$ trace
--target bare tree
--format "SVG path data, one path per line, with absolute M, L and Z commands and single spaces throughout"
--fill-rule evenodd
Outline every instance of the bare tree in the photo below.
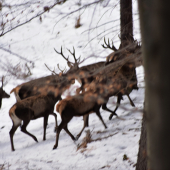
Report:
M 120 48 L 122 48 L 126 46 L 134 41 L 133 36 L 133 26 L 132 9 L 132 0 L 120 0 L 120 13 L 121 25 L 120 30 L 121 28 L 121 43 Z

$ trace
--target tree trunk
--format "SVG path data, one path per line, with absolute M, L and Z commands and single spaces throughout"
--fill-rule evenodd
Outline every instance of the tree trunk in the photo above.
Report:
M 146 113 L 147 135 L 147 153 L 148 161 L 147 165 L 149 170 L 170 170 L 170 146 L 169 148 L 170 140 L 170 134 L 169 136 L 170 128 L 170 106 L 169 102 L 170 92 L 170 72 L 169 68 L 170 58 L 170 51 L 169 53 L 170 45 L 169 41 L 170 33 L 170 23 L 168 20 L 170 17 L 170 12 L 169 8 L 170 4 L 170 1 L 166 0 L 138 0 L 139 4 L 140 19 L 142 38 L 143 55 L 144 59 L 145 77 L 145 88 L 146 86 L 145 95 Z
M 128 44 L 130 44 L 128 43 L 133 41 L 133 26 L 132 9 L 132 0 L 120 0 L 120 10 L 121 26 L 121 43 L 120 48 L 127 46 Z
M 140 139 L 139 146 L 138 158 L 136 166 L 136 170 L 147 170 L 147 155 L 146 142 L 147 138 L 146 123 L 146 114 L 144 110 L 144 113 L 142 123 L 141 135 Z

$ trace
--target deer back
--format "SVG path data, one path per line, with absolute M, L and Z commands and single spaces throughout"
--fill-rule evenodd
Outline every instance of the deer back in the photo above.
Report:
M 63 76 L 55 75 L 51 75 L 49 76 L 40 78 L 33 80 L 30 81 L 22 84 L 18 86 L 13 89 L 12 89 L 10 93 L 14 92 L 16 97 L 17 101 L 27 98 L 31 96 L 33 96 L 41 94 L 47 94 L 48 89 L 52 89 L 53 88 L 52 92 L 56 92 L 56 90 L 54 89 L 62 88 L 61 84 L 66 86 L 71 84 L 75 82 L 70 82 L 70 80 L 67 80 L 66 76 L 62 75 Z M 65 84 L 63 83 L 64 81 L 65 83 Z
M 74 96 L 70 96 L 62 100 L 58 103 L 56 107 L 56 111 L 60 113 L 61 116 L 63 116 L 63 112 L 65 111 L 71 113 L 69 114 L 74 114 L 74 116 L 81 116 L 87 113 L 88 113 L 92 112 L 97 103 L 96 101 L 97 101 L 95 97 L 96 96 L 91 93 L 86 93 L 82 94 L 79 94 Z
M 92 91 L 93 93 L 97 93 L 102 96 L 106 99 L 109 97 L 122 93 L 123 95 L 128 93 L 129 94 L 133 89 L 137 89 L 137 83 L 136 72 L 135 67 L 129 62 L 122 63 L 121 59 L 120 61 L 116 61 L 108 65 L 101 70 L 102 71 L 97 73 L 99 74 L 95 74 L 95 78 L 96 77 L 92 82 L 87 88 L 87 91 Z
M 55 103 L 61 98 L 50 95 L 38 95 L 36 96 L 32 96 L 19 101 L 11 107 L 10 112 L 9 110 L 10 117 L 15 113 L 17 116 L 17 117 L 21 117 L 24 113 L 20 113 L 19 110 L 22 109 L 22 110 L 25 109 L 29 108 L 29 109 L 33 110 L 34 114 L 32 118 L 30 119 L 35 119 L 41 117 L 45 117 L 43 116 L 47 113 L 53 112 L 53 110 Z M 16 110 L 17 108 L 18 114 L 18 115 L 17 114 Z

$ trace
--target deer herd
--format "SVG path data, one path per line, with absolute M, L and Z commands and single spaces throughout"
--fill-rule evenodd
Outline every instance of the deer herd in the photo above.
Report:
M 61 55 L 67 62 L 69 69 L 67 72 L 62 71 L 62 73 L 40 78 L 24 83 L 12 89 L 10 93 L 14 93 L 17 102 L 9 109 L 9 115 L 13 123 L 12 127 L 9 133 L 12 151 L 15 151 L 13 139 L 14 134 L 18 127 L 21 126 L 21 131 L 30 136 L 37 142 L 38 142 L 37 138 L 26 129 L 30 121 L 42 117 L 44 118 L 44 125 L 43 140 L 46 140 L 46 131 L 49 115 L 53 115 L 55 120 L 56 140 L 53 150 L 58 147 L 59 134 L 63 128 L 69 136 L 74 140 L 77 140 L 81 135 L 84 129 L 88 125 L 89 113 L 96 113 L 106 129 L 107 127 L 100 113 L 100 108 L 111 113 L 108 119 L 112 119 L 113 115 L 117 116 L 116 112 L 124 95 L 128 97 L 130 103 L 133 107 L 135 106 L 129 95 L 134 89 L 138 90 L 136 72 L 135 68 L 138 65 L 136 59 L 141 53 L 139 43 L 134 42 L 128 47 L 124 49 L 118 50 L 112 45 L 112 47 L 105 42 L 106 46 L 115 51 L 106 58 L 106 62 L 101 62 L 95 63 L 81 67 L 79 67 L 80 62 L 81 64 L 80 57 L 76 60 L 74 47 L 73 52 L 69 51 L 74 58 L 75 62 L 69 61 L 69 57 L 65 57 L 61 47 L 61 53 L 54 49 L 56 53 Z M 67 125 L 74 116 L 83 116 L 84 121 L 84 125 L 79 134 L 75 138 L 68 129 Z M 70 96 L 63 99 L 60 96 L 74 83 L 76 79 L 82 86 L 76 90 L 76 95 Z M 117 97 L 117 102 L 115 110 L 113 111 L 107 108 L 107 103 L 110 97 L 115 96 Z M 2 81 L 2 86 L 0 89 L 0 105 L 1 107 L 2 98 L 7 98 L 11 97 L 3 90 L 3 79 Z M 61 115 L 61 122 L 58 127 L 57 120 L 57 116 L 54 112 L 54 105 L 58 102 L 55 109 Z

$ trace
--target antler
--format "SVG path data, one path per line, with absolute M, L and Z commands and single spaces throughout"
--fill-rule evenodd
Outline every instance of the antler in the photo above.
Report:
M 67 59 L 63 54 L 62 47 L 61 45 L 61 52 L 58 52 L 54 47 L 54 49 L 56 53 L 61 55 L 67 62 L 71 62 L 69 60 L 69 55 Z
M 74 57 L 75 63 L 74 63 L 70 61 L 69 60 L 69 55 L 68 58 L 65 57 L 62 50 L 62 46 L 61 48 L 61 52 L 58 52 L 54 47 L 54 49 L 56 53 L 61 55 L 67 62 L 68 66 L 71 68 L 78 68 L 78 66 L 80 63 L 81 55 L 80 57 L 76 59 L 75 52 L 74 46 L 73 48 L 73 52 L 72 52 L 68 49 L 67 49 L 72 56 Z M 85 60 L 81 61 L 81 64 L 83 61 Z
M 103 43 L 102 46 L 103 48 L 108 48 L 114 51 L 117 51 L 117 48 L 114 45 L 112 40 L 112 46 L 110 45 L 110 42 L 108 38 L 108 43 L 107 44 L 105 38 L 104 38 L 104 43 L 105 43 L 105 45 Z M 106 45 L 106 46 L 105 46 Z
M 66 69 L 66 68 L 62 70 L 61 68 L 60 70 L 59 64 L 57 64 L 58 68 L 61 72 L 63 74 Z
M 73 46 L 73 53 L 68 49 L 67 49 L 74 58 L 75 62 L 75 64 L 79 64 L 80 62 L 81 55 L 77 60 L 75 56 L 75 50 Z

